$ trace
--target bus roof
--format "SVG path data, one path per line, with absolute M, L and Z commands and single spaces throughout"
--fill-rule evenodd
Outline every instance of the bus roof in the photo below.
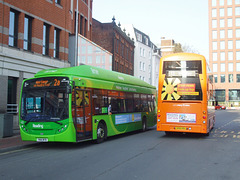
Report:
M 186 56 L 187 58 L 188 56 L 189 60 L 201 60 L 206 58 L 202 55 L 193 53 L 177 53 L 173 54 L 167 55 L 161 58 L 167 61 L 171 61 L 182 60 L 186 60 Z
M 41 77 L 52 76 L 66 76 L 81 77 L 93 79 L 103 80 L 113 82 L 121 83 L 138 86 L 146 87 L 155 89 L 155 87 L 151 85 L 146 82 L 139 79 L 133 76 L 113 71 L 107 70 L 100 68 L 87 65 L 82 65 L 78 66 L 65 68 L 51 69 L 42 70 L 35 74 L 35 78 Z

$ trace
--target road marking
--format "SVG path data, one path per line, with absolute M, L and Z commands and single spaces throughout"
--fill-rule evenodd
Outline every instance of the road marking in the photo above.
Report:
M 33 149 L 37 147 L 29 147 L 31 148 L 27 148 L 15 150 L 6 152 L 0 153 L 0 156 L 9 154 L 23 151 Z

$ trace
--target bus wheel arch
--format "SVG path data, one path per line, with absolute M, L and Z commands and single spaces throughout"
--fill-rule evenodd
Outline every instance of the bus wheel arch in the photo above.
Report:
M 147 120 L 146 116 L 143 116 L 142 121 L 142 130 L 144 133 L 147 129 Z
M 107 139 L 107 126 L 104 120 L 100 120 L 99 124 L 98 122 L 97 131 L 97 137 L 96 141 L 97 143 L 101 143 L 105 140 Z

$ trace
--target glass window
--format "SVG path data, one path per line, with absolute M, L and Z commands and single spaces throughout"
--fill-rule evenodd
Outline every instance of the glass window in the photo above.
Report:
M 225 61 L 225 52 L 221 52 L 220 54 L 221 58 L 221 61 Z
M 228 60 L 233 60 L 233 52 L 228 52 Z
M 237 100 L 239 101 L 240 99 L 240 90 L 234 90 L 236 89 L 233 90 L 229 89 L 229 100 L 234 100 L 232 101 Z
M 96 64 L 100 64 L 101 60 L 100 58 L 102 58 L 100 56 L 96 56 Z
M 235 0 L 235 4 L 240 4 L 240 0 Z
M 49 25 L 45 23 L 44 22 L 43 29 L 43 55 L 49 55 L 49 39 L 50 29 L 50 25 Z
M 217 72 L 218 68 L 218 64 L 213 64 L 213 72 Z
M 232 16 L 232 8 L 227 8 L 227 14 L 228 16 Z
M 240 7 L 235 7 L 235 12 L 236 16 L 240 15 Z
M 220 41 L 220 49 L 224 50 L 225 48 L 225 41 Z
M 224 19 L 220 19 L 220 27 L 225 27 L 225 24 Z M 215 21 L 216 24 L 216 28 L 217 26 L 217 20 L 215 20 L 216 22 Z
M 217 28 L 217 20 L 212 20 L 212 28 Z
M 88 53 L 91 54 L 92 52 L 92 46 L 90 44 L 88 47 Z
M 220 75 L 221 79 L 221 83 L 225 83 L 225 75 Z
M 92 56 L 88 56 L 87 62 L 88 61 L 87 63 L 90 64 L 92 64 Z
M 225 90 L 215 90 L 216 96 L 216 100 L 219 101 L 225 101 Z
M 217 42 L 212 42 L 213 48 L 213 50 L 217 50 Z
M 234 79 L 233 81 L 233 74 L 229 74 L 228 80 L 229 78 L 229 83 L 233 83 Z
M 228 18 L 228 27 L 232 27 L 233 25 L 231 17 L 229 20 Z
M 236 49 L 240 49 L 240 40 L 236 40 Z
M 212 9 L 212 17 L 217 17 L 217 10 L 216 9 Z
M 55 3 L 60 5 L 61 1 L 62 0 L 55 0 Z
M 224 17 L 224 8 L 220 8 L 220 17 Z
M 82 63 L 85 64 L 86 64 L 86 57 L 84 56 L 82 56 Z
M 227 5 L 232 5 L 232 0 L 227 0 Z
M 236 54 L 236 60 L 240 60 L 240 51 L 237 51 Z
M 18 39 L 18 12 L 15 12 L 17 11 L 11 9 L 10 11 L 9 20 L 9 41 L 8 45 L 10 46 L 17 47 Z
M 233 38 L 233 30 L 229 29 L 231 30 L 228 30 L 228 38 Z
M 221 63 L 220 67 L 220 71 L 223 72 L 225 72 L 225 63 Z
M 233 63 L 228 63 L 228 70 L 229 72 L 233 72 Z
M 240 82 L 240 74 L 237 74 L 237 82 Z
M 217 75 L 214 75 L 214 82 L 217 83 L 218 81 Z
M 55 58 L 59 58 L 59 54 L 60 42 L 60 29 L 56 28 L 54 30 L 54 52 L 53 57 Z
M 228 41 L 228 49 L 233 49 L 233 41 Z
M 240 63 L 236 63 L 236 71 L 240 72 Z
M 216 6 L 217 4 L 217 0 L 212 0 L 212 6 Z
M 240 26 L 240 18 L 236 18 L 236 26 Z
M 217 31 L 215 30 L 213 31 L 212 32 L 212 39 L 217 39 Z
M 94 89 L 92 98 L 93 102 L 93 108 L 94 114 L 108 114 L 106 113 L 110 112 L 110 110 L 108 104 L 107 90 L 99 89 Z
M 225 38 L 225 30 L 220 30 L 220 38 Z
M 240 29 L 236 29 L 236 37 L 239 38 L 240 36 Z
M 105 55 L 102 55 L 102 63 L 105 63 Z
M 220 0 L 219 3 L 220 6 L 224 6 L 224 0 Z
M 213 61 L 217 61 L 217 53 L 213 53 Z
M 25 16 L 24 21 L 24 36 L 23 49 L 25 50 L 29 50 L 30 52 L 31 48 L 32 32 L 32 18 L 28 17 L 30 16 Z

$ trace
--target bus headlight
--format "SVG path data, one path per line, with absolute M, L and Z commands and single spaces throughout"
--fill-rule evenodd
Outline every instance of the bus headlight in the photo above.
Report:
M 203 121 L 203 125 L 204 124 L 207 122 Z
M 160 119 L 158 119 L 158 122 L 160 122 Z

